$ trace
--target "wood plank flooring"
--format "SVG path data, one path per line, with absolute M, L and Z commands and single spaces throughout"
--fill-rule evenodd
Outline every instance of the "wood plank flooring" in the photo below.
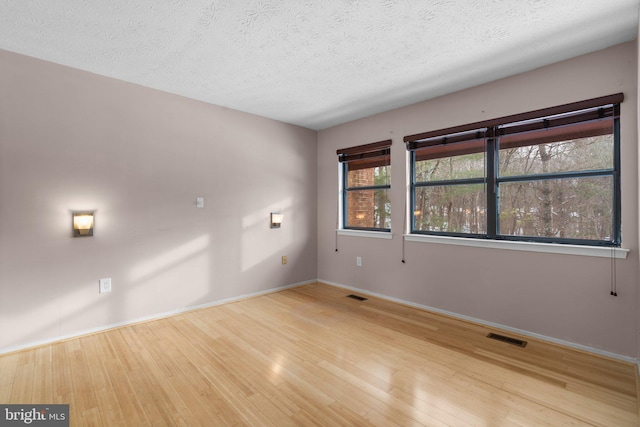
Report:
M 522 337 L 529 344 L 524 348 L 486 338 L 489 328 L 374 298 L 361 302 L 345 297 L 351 292 L 323 284 L 311 284 L 292 289 L 9 354 L 0 357 L 0 403 L 69 403 L 71 426 L 336 426 L 355 425 L 398 426 L 638 426 L 638 403 L 634 365 Z

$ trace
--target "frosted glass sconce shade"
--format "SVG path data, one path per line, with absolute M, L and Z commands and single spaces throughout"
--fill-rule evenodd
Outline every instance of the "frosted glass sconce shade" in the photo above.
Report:
M 280 228 L 284 217 L 284 215 L 280 213 L 271 213 L 271 218 L 270 222 L 271 224 L 271 228 Z
M 91 212 L 74 212 L 73 215 L 73 237 L 80 237 L 93 236 L 94 222 L 94 214 Z

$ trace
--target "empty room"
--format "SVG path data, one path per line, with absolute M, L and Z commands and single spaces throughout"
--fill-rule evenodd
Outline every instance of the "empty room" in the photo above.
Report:
M 540 426 L 640 426 L 640 254 L 638 119 L 639 0 L 437 1 L 396 0 L 90 1 L 0 0 L 0 426 Z

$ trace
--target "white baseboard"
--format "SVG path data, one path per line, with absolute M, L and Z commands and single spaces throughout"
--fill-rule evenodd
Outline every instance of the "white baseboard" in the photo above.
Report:
M 555 338 L 500 324 L 436 308 L 396 298 L 366 290 L 337 283 L 318 278 L 318 282 L 323 283 L 353 291 L 378 298 L 429 311 L 455 318 L 479 324 L 486 326 L 516 333 L 521 335 L 548 342 L 614 359 L 619 360 L 637 365 L 640 373 L 640 360 L 632 357 L 621 355 L 596 348 L 583 345 Z
M 0 355 L 27 349 L 83 336 L 138 323 L 164 318 L 191 311 L 215 306 L 277 292 L 287 289 L 318 282 L 346 289 L 382 299 L 468 321 L 490 327 L 512 332 L 540 340 L 584 351 L 602 356 L 635 364 L 640 374 L 640 360 L 634 358 L 571 342 L 488 321 L 404 300 L 373 292 L 363 289 L 321 279 L 314 279 L 230 298 L 218 300 L 203 304 L 156 314 L 86 330 L 72 334 L 58 336 L 48 339 L 11 347 L 1 348 Z
M 239 296 L 210 302 L 203 304 L 178 309 L 137 318 L 134 319 L 90 329 L 71 334 L 58 336 L 48 339 L 11 347 L 0 348 L 0 355 L 27 349 L 79 337 L 93 334 L 104 331 L 147 321 L 160 319 L 191 311 L 215 306 L 277 292 L 287 289 L 318 282 L 314 279 L 306 281 L 278 287 Z

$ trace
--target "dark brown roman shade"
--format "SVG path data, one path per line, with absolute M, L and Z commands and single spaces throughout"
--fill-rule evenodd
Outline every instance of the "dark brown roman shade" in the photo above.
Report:
M 585 110 L 570 114 L 557 116 L 547 119 L 540 119 L 498 128 L 499 146 L 502 149 L 549 143 L 604 135 L 613 133 L 613 119 L 619 117 L 619 104 Z
M 420 148 L 413 148 L 416 152 L 416 161 L 464 155 L 467 154 L 480 153 L 485 150 L 485 145 L 486 129 L 485 129 L 433 138 L 426 140 L 420 141 Z
M 338 157 L 340 163 L 348 162 L 349 166 L 349 170 L 355 170 L 390 165 L 390 148 L 392 144 L 392 140 L 385 140 L 378 142 L 337 150 Z
M 499 148 L 505 149 L 609 134 L 613 132 L 613 121 L 620 116 L 619 104 L 625 98 L 621 93 L 583 101 L 485 121 L 442 129 L 404 137 L 408 149 L 416 152 L 416 161 L 483 152 L 485 150 L 487 138 L 499 138 Z

